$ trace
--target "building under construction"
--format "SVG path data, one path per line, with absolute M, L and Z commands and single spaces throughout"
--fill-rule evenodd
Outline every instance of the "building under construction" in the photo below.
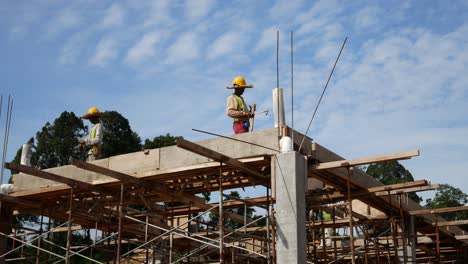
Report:
M 438 214 L 464 210 L 468 207 L 425 209 L 407 197 L 409 193 L 436 189 L 437 185 L 424 180 L 391 185 L 384 185 L 362 171 L 358 166 L 392 160 L 409 159 L 419 155 L 419 150 L 354 159 L 347 159 L 293 130 L 283 127 L 195 142 L 179 139 L 177 145 L 116 156 L 91 162 L 73 161 L 71 165 L 43 170 L 24 165 L 5 163 L 4 167 L 21 173 L 12 176 L 15 191 L 0 195 L 2 215 L 0 226 L 1 238 L 0 263 L 66 263 L 79 259 L 85 263 L 347 263 L 468 263 L 467 246 L 468 235 L 459 227 L 468 221 L 447 221 Z M 31 214 L 39 216 L 40 225 L 22 228 L 11 221 L 17 214 Z M 230 189 L 253 187 L 261 196 L 241 199 L 226 195 Z M 82 245 L 72 239 L 72 232 L 91 232 L 92 245 Z M 264 212 L 260 218 L 251 219 L 245 214 L 234 213 L 253 206 Z M 54 244 L 50 238 L 58 233 L 67 234 L 67 244 Z M 220 201 L 208 203 L 202 198 L 201 193 L 217 193 Z M 96 252 L 104 252 L 110 256 L 109 262 L 101 262 L 95 259 Z M 292 138 L 291 147 L 280 147 L 280 137 Z M 208 214 L 218 215 L 218 221 L 215 225 L 206 220 Z M 228 228 L 227 221 L 238 223 L 239 228 Z M 51 220 L 59 220 L 63 224 L 51 227 Z M 32 248 L 35 254 L 27 253 L 25 248 Z

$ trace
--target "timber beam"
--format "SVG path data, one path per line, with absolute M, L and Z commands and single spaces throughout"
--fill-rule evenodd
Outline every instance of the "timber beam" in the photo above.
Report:
M 140 185 L 144 183 L 144 180 L 131 176 L 127 174 L 112 170 L 104 167 L 89 163 L 73 159 L 71 164 L 79 168 L 97 173 L 114 178 L 122 182 L 127 182 L 136 184 Z
M 26 174 L 45 179 L 65 184 L 73 188 L 76 188 L 94 192 L 105 193 L 109 193 L 109 191 L 104 188 L 86 182 L 80 181 L 62 176 L 28 166 L 17 164 L 5 162 L 4 167 L 11 170 L 22 172 Z
M 0 194 L 0 201 L 3 202 L 15 204 L 26 207 L 36 208 L 40 208 L 41 206 L 41 204 L 30 200 L 16 197 L 5 194 Z
M 197 154 L 214 160 L 223 163 L 230 165 L 248 174 L 245 176 L 255 182 L 269 182 L 269 178 L 264 175 L 257 172 L 253 169 L 249 167 L 245 164 L 237 160 L 220 153 L 207 148 L 189 141 L 185 140 L 182 138 L 178 138 L 176 142 L 178 147 Z
M 365 191 L 356 191 L 351 194 L 351 198 L 353 199 L 368 195 L 383 196 L 388 196 L 388 194 L 392 195 L 396 195 L 408 193 L 418 192 L 432 190 L 437 189 L 441 186 L 437 184 L 423 185 L 419 181 L 412 184 L 406 187 L 396 188 L 397 189 L 392 188 L 388 188 L 387 191 L 382 191 L 380 186 L 375 188 L 369 188 Z M 347 195 L 342 193 L 338 192 L 336 193 L 328 194 L 317 196 L 313 196 L 308 197 L 308 201 L 328 201 L 330 200 L 335 201 L 347 199 Z M 390 187 L 389 185 L 384 187 Z
M 330 169 L 355 166 L 368 164 L 375 163 L 379 163 L 388 161 L 409 159 L 416 156 L 419 156 L 420 154 L 419 150 L 409 151 L 405 152 L 390 154 L 355 159 L 349 160 L 342 160 L 322 163 L 314 164 L 309 165 L 311 170 L 319 170 Z M 316 161 L 314 159 L 310 158 L 312 161 Z
M 439 214 L 453 212 L 464 211 L 468 210 L 468 206 L 461 206 L 459 207 L 449 207 L 443 208 L 429 209 L 417 210 L 409 211 L 408 214 L 411 215 L 422 215 L 435 214 Z

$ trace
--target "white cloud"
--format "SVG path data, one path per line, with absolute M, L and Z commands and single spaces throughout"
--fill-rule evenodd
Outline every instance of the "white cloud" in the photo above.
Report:
M 105 15 L 100 24 L 101 28 L 106 28 L 114 26 L 118 26 L 122 24 L 125 20 L 126 12 L 124 8 L 121 5 L 114 3 L 106 10 Z
M 187 17 L 191 20 L 192 20 L 203 17 L 208 14 L 208 13 L 212 8 L 215 5 L 216 1 L 214 0 L 186 0 L 185 5 L 185 12 Z
M 61 64 L 71 64 L 75 63 L 79 56 L 86 42 L 90 35 L 91 31 L 85 31 L 83 32 L 77 33 L 73 35 L 65 41 L 64 45 L 63 45 L 59 55 L 58 62 Z
M 213 59 L 221 56 L 231 52 L 243 42 L 245 42 L 245 40 L 239 41 L 238 37 L 240 33 L 232 32 L 227 32 L 216 39 L 213 43 L 208 49 L 208 58 Z M 234 53 L 231 57 L 235 57 Z
M 380 28 L 379 22 L 380 22 L 379 18 L 381 11 L 378 7 L 374 6 L 366 6 L 360 10 L 355 14 L 353 16 L 354 23 L 356 32 L 357 31 L 372 30 L 376 30 Z
M 288 16 L 291 16 L 297 13 L 302 6 L 303 6 L 304 0 L 277 0 L 275 4 L 271 8 L 269 11 L 270 16 L 274 18 L 280 18 Z
M 156 45 L 160 42 L 162 37 L 162 33 L 158 31 L 152 31 L 154 32 L 147 33 L 131 48 L 129 50 L 126 58 L 126 62 L 132 64 L 136 64 L 141 62 L 150 57 L 154 56 L 156 52 Z
M 195 32 L 184 32 L 168 50 L 168 63 L 175 63 L 198 58 L 200 54 L 199 47 L 199 40 Z
M 149 12 L 144 23 L 145 28 L 146 27 L 150 27 L 158 24 L 164 22 L 168 23 L 171 19 L 170 20 L 171 12 L 171 7 L 170 3 L 172 3 L 168 0 L 154 0 L 150 2 L 148 9 Z
M 276 46 L 276 37 L 278 28 L 276 27 L 272 27 L 268 28 L 263 31 L 259 41 L 257 43 L 255 50 L 261 50 L 272 47 Z
M 89 64 L 95 66 L 104 66 L 117 56 L 116 43 L 115 39 L 109 38 L 104 38 L 102 39 L 101 39 L 97 46 L 94 54 L 90 60 L 89 59 Z
M 72 10 L 68 9 L 62 11 L 50 20 L 50 21 L 47 25 L 47 33 L 46 33 L 48 37 L 54 37 L 59 34 L 63 32 L 71 29 L 76 27 L 80 25 L 82 20 L 81 16 L 76 12 Z

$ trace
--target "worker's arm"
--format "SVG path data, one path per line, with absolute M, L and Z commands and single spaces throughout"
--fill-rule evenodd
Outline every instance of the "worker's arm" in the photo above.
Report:
M 245 111 L 238 111 L 237 108 L 237 103 L 236 99 L 232 96 L 229 96 L 227 100 L 227 107 L 226 112 L 229 117 L 234 118 L 243 118 L 252 117 L 253 115 L 252 113 Z

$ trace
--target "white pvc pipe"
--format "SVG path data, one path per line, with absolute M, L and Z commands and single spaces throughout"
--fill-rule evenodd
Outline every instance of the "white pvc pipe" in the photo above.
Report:
M 273 96 L 273 101 L 274 121 L 274 127 L 276 128 L 280 126 L 284 126 L 285 124 L 284 100 L 283 93 L 283 89 L 281 88 L 274 88 L 272 92 Z

